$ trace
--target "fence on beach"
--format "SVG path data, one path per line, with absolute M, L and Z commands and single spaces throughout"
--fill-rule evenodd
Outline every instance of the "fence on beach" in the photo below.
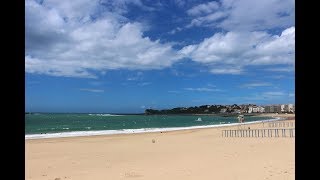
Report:
M 266 127 L 265 123 L 263 123 L 263 127 L 275 128 L 282 127 L 294 127 L 295 125 L 295 123 L 293 122 L 284 122 L 278 121 L 276 122 L 270 122 L 266 123 L 268 124 Z
M 295 128 L 288 128 L 286 129 L 247 129 L 229 130 L 222 130 L 222 137 L 295 137 Z

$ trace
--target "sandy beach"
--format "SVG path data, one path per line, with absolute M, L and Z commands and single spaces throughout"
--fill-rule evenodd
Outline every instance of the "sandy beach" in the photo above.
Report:
M 71 179 L 78 180 L 101 180 L 134 179 L 157 180 L 163 179 L 170 180 L 184 179 L 185 180 L 210 180 L 215 179 L 222 180 L 290 180 L 295 179 L 295 138 L 285 137 L 266 137 L 262 138 L 252 137 L 222 137 L 221 133 L 223 129 L 236 129 L 240 127 L 233 126 L 231 127 L 223 127 L 165 132 L 134 134 L 111 135 L 44 139 L 25 140 L 25 152 L 26 160 L 25 165 L 26 179 L 31 180 L 67 180 Z M 266 124 L 258 123 L 254 124 L 246 125 L 245 128 L 266 128 Z M 294 115 L 283 115 L 273 114 L 274 117 L 286 117 L 291 118 L 285 122 L 294 122 Z

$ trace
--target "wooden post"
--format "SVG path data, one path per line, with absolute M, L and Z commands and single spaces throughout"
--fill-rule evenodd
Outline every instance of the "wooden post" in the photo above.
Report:
M 292 129 L 289 129 L 289 136 L 292 137 Z
M 295 137 L 295 129 L 293 129 L 293 137 Z

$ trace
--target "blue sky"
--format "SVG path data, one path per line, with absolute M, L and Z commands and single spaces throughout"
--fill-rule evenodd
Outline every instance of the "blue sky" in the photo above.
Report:
M 262 104 L 294 103 L 295 70 L 295 5 L 293 0 L 231 0 L 209 1 L 181 0 L 164 1 L 158 0 L 82 0 L 70 1 L 48 0 L 26 0 L 25 29 L 25 75 L 26 111 L 55 112 L 99 112 L 122 113 L 141 113 L 147 108 L 162 109 L 176 107 L 195 106 L 207 104 L 245 104 L 249 103 Z

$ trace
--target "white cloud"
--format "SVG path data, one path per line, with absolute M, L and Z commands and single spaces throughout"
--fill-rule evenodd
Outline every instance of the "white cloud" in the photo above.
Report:
M 243 73 L 243 70 L 239 68 L 232 68 L 226 67 L 222 67 L 220 68 L 213 68 L 209 71 L 213 74 L 226 74 L 239 75 Z
M 179 51 L 181 55 L 191 58 L 194 61 L 209 65 L 212 73 L 219 74 L 240 74 L 244 72 L 243 67 L 251 65 L 275 65 L 279 64 L 290 65 L 294 65 L 295 43 L 295 27 L 291 27 L 284 30 L 280 36 L 274 35 L 261 31 L 250 32 L 238 31 L 233 31 L 225 33 L 217 33 L 210 37 L 205 39 L 198 44 L 186 46 Z
M 195 26 L 212 26 L 212 22 L 218 20 L 227 16 L 228 15 L 224 12 L 216 12 L 205 16 L 196 18 L 192 20 L 190 24 L 185 27 L 189 28 Z
M 279 91 L 280 92 L 275 91 L 277 92 L 264 92 L 262 95 L 266 97 L 283 96 L 287 95 L 286 94 L 286 93 Z
M 178 52 L 172 48 L 174 43 L 162 43 L 158 40 L 152 40 L 143 33 L 149 28 L 139 22 L 131 22 L 123 16 L 127 11 L 128 4 L 136 6 L 143 10 L 150 11 L 155 10 L 143 4 L 141 0 L 122 0 L 118 1 L 104 0 L 80 0 L 75 2 L 47 0 L 41 4 L 33 0 L 26 0 L 25 6 L 26 12 L 25 18 L 26 22 L 25 31 L 26 40 L 25 69 L 26 73 L 34 73 L 55 76 L 90 78 L 96 78 L 99 73 L 103 74 L 112 69 L 127 69 L 136 70 L 159 69 L 169 67 L 184 57 L 188 57 L 194 61 L 207 65 L 210 73 L 219 74 L 243 74 L 247 65 L 294 65 L 295 28 L 291 20 L 294 15 L 294 1 L 290 0 L 279 1 L 275 0 L 268 1 L 264 0 L 258 3 L 246 0 L 222 0 L 220 4 L 215 1 L 198 5 L 186 12 L 195 19 L 191 21 L 192 26 L 216 26 L 230 31 L 226 33 L 217 33 L 198 44 L 185 46 Z M 257 31 L 276 27 L 281 28 L 290 26 L 279 36 L 269 34 L 265 31 Z M 182 30 L 182 27 L 177 27 L 169 33 L 174 34 Z M 177 0 L 176 3 L 182 6 L 186 5 L 185 1 Z M 134 76 L 127 79 L 134 80 Z
M 132 75 L 127 78 L 128 81 L 139 81 L 143 80 L 144 76 L 143 78 L 143 73 L 140 71 Z
M 292 67 L 276 67 L 274 68 L 269 68 L 265 69 L 268 71 L 281 72 L 293 72 L 294 70 L 294 68 Z
M 206 88 L 184 88 L 184 90 L 192 91 L 205 92 L 222 91 L 220 89 Z
M 288 96 L 291 97 L 295 97 L 295 93 L 289 93 Z
M 250 88 L 256 87 L 260 87 L 271 86 L 272 84 L 271 83 L 261 82 L 252 82 L 254 83 L 250 83 L 242 84 L 241 87 Z
M 127 13 L 128 11 L 128 5 L 132 5 L 138 7 L 142 10 L 147 11 L 152 11 L 156 10 L 152 7 L 147 6 L 143 4 L 141 0 L 106 0 L 100 0 L 100 4 L 104 5 L 105 8 L 106 6 L 108 10 L 114 12 L 121 14 Z
M 228 30 L 262 30 L 276 28 L 286 28 L 294 25 L 295 11 L 295 4 L 294 0 L 261 0 L 257 1 L 253 0 L 221 0 L 219 4 L 214 1 L 208 3 L 200 4 L 188 10 L 186 13 L 193 17 L 196 16 L 188 26 L 209 26 L 221 28 Z M 221 17 L 217 18 L 207 18 L 215 14 L 220 14 Z
M 211 13 L 219 8 L 219 6 L 218 2 L 213 1 L 211 2 L 210 2 L 203 4 L 198 5 L 193 7 L 187 11 L 187 15 L 188 14 L 192 16 L 199 16 L 199 15 Z
M 182 28 L 178 27 L 176 27 L 176 28 L 172 30 L 169 32 L 167 33 L 172 35 L 183 30 Z
M 142 82 L 144 83 L 140 83 L 137 85 L 142 86 L 146 86 L 152 84 L 151 82 Z
M 172 48 L 170 44 L 164 44 L 159 42 L 159 40 L 153 41 L 148 38 L 143 36 L 144 28 L 140 23 L 128 23 L 124 17 L 116 13 L 104 12 L 98 18 L 92 19 L 99 11 L 100 6 L 98 1 L 82 0 L 76 3 L 68 2 L 45 1 L 43 5 L 31 0 L 27 0 L 25 5 L 26 13 L 26 54 L 25 58 L 26 72 L 51 75 L 56 76 L 81 77 L 96 78 L 94 71 L 106 71 L 112 69 L 159 69 L 171 66 L 175 62 L 180 58 Z M 120 2 L 125 4 L 125 0 Z M 133 1 L 137 3 L 141 1 Z
M 91 89 L 83 88 L 81 89 L 80 90 L 80 91 L 84 91 L 96 93 L 102 93 L 105 91 L 101 89 Z

